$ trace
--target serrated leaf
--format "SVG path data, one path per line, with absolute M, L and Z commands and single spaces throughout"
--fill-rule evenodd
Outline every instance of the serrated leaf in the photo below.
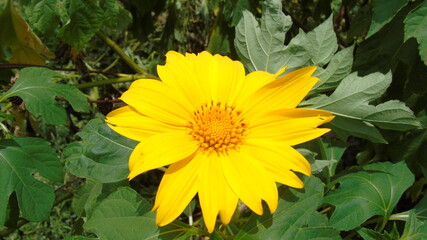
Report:
M 249 71 L 263 70 L 271 73 L 275 73 L 284 66 L 283 52 L 284 48 L 283 44 L 285 39 L 286 32 L 290 29 L 292 22 L 290 17 L 285 15 L 281 10 L 281 2 L 278 0 L 271 0 L 265 2 L 263 6 L 263 13 L 260 26 L 253 15 L 248 11 L 243 11 L 243 16 L 236 27 L 236 33 L 235 44 L 237 52 Z
M 332 23 L 332 16 L 307 34 L 301 31 L 290 41 L 288 45 L 283 45 L 287 31 L 289 30 L 292 24 L 291 18 L 283 13 L 281 9 L 281 2 L 276 0 L 270 0 L 265 2 L 262 10 L 261 27 L 258 23 L 253 15 L 248 11 L 243 11 L 243 16 L 236 27 L 236 32 L 235 45 L 237 53 L 249 72 L 261 70 L 267 71 L 271 73 L 275 73 L 284 66 L 288 66 L 287 71 L 292 71 L 303 66 L 310 65 L 316 65 L 321 66 L 325 65 L 329 62 L 336 51 L 338 46 Z
M 199 233 L 198 229 L 190 226 L 179 221 L 176 221 L 164 227 L 158 227 L 155 223 L 155 213 L 150 211 L 152 206 L 132 189 L 127 187 L 122 187 L 110 195 L 99 204 L 93 211 L 84 225 L 86 231 L 95 233 L 101 239 L 108 240 L 127 239 L 125 240 L 160 239 L 176 239 L 182 237 L 188 237 Z
M 51 208 L 55 197 L 52 187 L 35 179 L 33 174 L 37 172 L 42 176 L 53 181 L 62 182 L 63 178 L 63 174 L 61 165 L 53 149 L 47 141 L 36 138 L 17 138 L 13 139 L 0 140 L 0 225 L 4 224 L 7 206 L 10 194 L 15 191 L 18 201 L 19 207 L 24 217 L 31 221 L 39 221 L 48 219 Z
M 254 214 L 233 239 L 238 240 L 243 239 L 247 240 L 256 239 L 296 239 L 300 240 L 311 239 L 340 239 L 338 231 L 328 226 L 326 217 L 320 214 L 316 211 L 322 202 L 323 194 L 323 185 L 319 179 L 315 177 L 305 178 L 305 188 L 300 190 L 287 188 L 281 188 L 281 191 L 278 208 L 273 214 L 269 214 L 267 210 L 261 217 Z
M 0 14 L 0 58 L 8 55 L 4 51 L 10 52 L 11 56 L 8 60 L 11 63 L 44 65 L 46 57 L 53 58 L 54 54 L 47 48 L 33 32 L 25 21 L 17 12 L 14 6 L 14 1 L 10 0 L 4 10 Z
M 310 53 L 312 57 L 311 57 L 309 66 L 310 65 L 323 66 L 327 64 L 331 59 L 338 48 L 337 39 L 333 28 L 332 15 L 330 17 L 313 30 L 311 32 L 307 33 L 307 37 L 311 45 Z
M 348 174 L 336 180 L 340 185 L 337 189 L 330 192 L 325 197 L 324 202 L 335 206 L 336 207 L 330 219 L 331 226 L 339 230 L 350 230 L 355 228 L 368 219 L 373 216 L 378 215 L 382 216 L 386 219 L 388 219 L 397 203 L 405 190 L 414 183 L 414 176 L 408 168 L 405 163 L 401 162 L 394 164 L 387 162 L 370 164 L 362 169 L 364 170 L 354 173 Z
M 96 180 L 105 183 L 115 182 L 126 179 L 129 173 L 128 165 L 128 161 L 130 154 L 137 143 L 137 142 L 124 137 L 118 134 L 109 128 L 106 123 L 99 119 L 92 119 L 78 134 L 82 139 L 82 141 L 72 143 L 65 148 L 64 153 L 64 157 L 66 160 L 66 165 L 72 174 L 77 176 Z
M 80 49 L 84 47 L 99 30 L 103 24 L 103 17 L 104 11 L 92 0 L 70 0 L 70 5 L 68 11 L 68 15 L 70 16 L 70 20 L 60 29 L 58 36 L 65 42 L 78 49 Z
M 427 223 L 424 221 L 418 220 L 415 215 L 416 214 L 412 211 L 411 211 L 405 225 L 404 231 L 400 239 L 401 240 L 422 240 L 427 239 Z
M 334 55 L 328 65 L 325 69 L 319 67 L 313 75 L 320 79 L 319 81 L 310 92 L 315 93 L 333 90 L 339 85 L 340 81 L 350 74 L 353 62 L 353 54 L 354 46 L 341 50 Z
M 371 24 L 368 33 L 368 37 L 380 30 L 384 25 L 390 22 L 400 9 L 404 7 L 408 2 L 408 0 L 395 0 L 391 1 L 387 0 L 374 0 L 372 4 L 373 6 L 372 10 L 373 12 L 373 16 Z
M 104 11 L 103 16 L 103 18 L 104 24 L 111 28 L 119 28 L 120 30 L 124 30 L 126 29 L 128 25 L 132 23 L 132 15 L 125 9 L 121 5 L 119 1 L 115 0 L 105 0 L 107 1 L 102 1 L 98 4 L 100 4 L 100 8 Z
M 427 2 L 424 2 L 417 8 L 410 12 L 404 21 L 405 27 L 405 40 L 412 37 L 416 38 L 419 45 L 419 52 L 423 61 L 427 66 Z
M 64 124 L 67 120 L 66 111 L 55 99 L 55 97 L 63 97 L 67 99 L 75 111 L 81 112 L 85 112 L 89 111 L 89 105 L 86 96 L 75 87 L 71 85 L 53 83 L 51 78 L 59 76 L 56 72 L 49 69 L 32 67 L 30 68 L 25 68 L 19 71 L 19 77 L 11 88 L 4 94 L 3 99 L 15 96 L 21 97 L 24 101 L 27 109 L 35 116 L 42 116 L 46 123 L 53 124 Z
M 374 142 L 384 143 L 386 141 L 375 128 L 373 124 L 384 129 L 398 130 L 403 131 L 421 127 L 421 125 L 414 115 L 412 111 L 401 102 L 394 100 L 375 106 L 370 104 L 370 102 L 380 97 L 391 83 L 391 74 L 374 73 L 363 77 L 358 77 L 357 73 L 353 73 L 342 80 L 334 92 L 328 97 L 320 97 L 317 102 L 312 101 L 313 105 L 309 108 L 328 110 L 337 116 L 330 124 L 333 129 L 338 131 L 349 133 L 355 136 L 364 138 Z

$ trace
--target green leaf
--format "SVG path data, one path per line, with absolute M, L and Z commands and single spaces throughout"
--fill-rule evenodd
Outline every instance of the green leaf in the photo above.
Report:
M 422 240 L 427 239 L 427 222 L 423 221 L 417 219 L 414 212 L 412 210 L 409 215 L 409 219 L 407 221 L 405 225 L 404 231 L 400 239 L 401 240 Z
M 37 31 L 44 34 L 49 34 L 53 33 L 58 26 L 60 22 L 60 9 L 65 12 L 65 7 L 63 1 L 49 0 L 39 0 L 31 2 L 34 3 L 28 11 L 28 20 L 31 26 Z
M 82 112 L 89 112 L 89 105 L 84 94 L 75 87 L 71 85 L 53 83 L 51 78 L 59 76 L 57 72 L 44 68 L 32 68 L 26 68 L 19 71 L 19 77 L 13 86 L 5 94 L 2 99 L 8 98 L 14 96 L 19 96 L 24 100 L 27 109 L 35 116 L 42 116 L 46 123 L 53 124 L 64 124 L 67 120 L 66 112 L 62 105 L 55 100 L 55 97 L 63 97 L 67 99 L 75 111 Z
M 416 38 L 419 45 L 419 52 L 423 61 L 427 66 L 427 2 L 425 2 L 419 6 L 415 9 L 410 12 L 404 21 L 405 27 L 405 40 L 406 40 L 412 37 Z
M 311 45 L 310 53 L 311 57 L 309 65 L 323 66 L 327 64 L 331 60 L 338 48 L 337 39 L 333 28 L 332 15 L 330 17 L 317 27 L 313 30 L 311 32 L 307 33 L 307 37 Z
M 320 79 L 318 83 L 315 85 L 311 91 L 313 93 L 329 91 L 333 90 L 339 85 L 340 81 L 350 74 L 353 62 L 353 54 L 354 46 L 346 48 L 336 53 L 332 58 L 326 69 L 318 67 L 314 75 Z
M 267 210 L 261 217 L 254 214 L 233 239 L 238 240 L 243 239 L 247 240 L 256 239 L 296 239 L 300 240 L 311 239 L 340 239 L 338 231 L 328 226 L 326 216 L 322 215 L 316 211 L 322 202 L 323 194 L 323 185 L 319 179 L 315 177 L 305 178 L 305 185 L 304 189 L 292 189 L 285 187 L 281 188 L 281 191 L 278 208 L 273 214 L 269 214 Z
M 164 227 L 158 227 L 155 223 L 155 213 L 150 211 L 153 207 L 132 189 L 127 187 L 122 187 L 110 195 L 99 204 L 93 211 L 84 225 L 86 231 L 95 233 L 101 239 L 108 240 L 127 239 L 125 240 L 160 239 L 176 239 L 181 237 L 185 239 L 192 235 L 200 234 L 198 229 L 190 226 L 179 221 L 175 221 Z
M 74 194 L 72 204 L 72 208 L 75 214 L 76 214 L 81 217 L 84 211 L 89 212 L 88 210 L 90 209 L 94 206 L 97 201 L 97 199 L 102 192 L 102 183 L 100 182 L 89 179 L 87 179 L 84 186 L 80 189 Z
M 387 0 L 374 0 L 372 4 L 373 4 L 373 16 L 371 25 L 369 29 L 368 36 L 368 37 L 380 30 L 384 25 L 390 22 L 400 9 L 402 9 L 408 2 L 408 0 L 395 0 L 391 1 Z
M 65 42 L 78 49 L 80 49 L 84 47 L 100 29 L 102 27 L 104 18 L 104 13 L 102 9 L 92 0 L 70 0 L 70 4 L 68 12 L 70 19 L 60 30 L 58 36 Z
M 393 238 L 389 235 L 387 233 L 383 234 L 375 231 L 371 229 L 366 228 L 362 228 L 357 231 L 357 233 L 365 240 L 393 240 L 397 238 Z
M 46 47 L 34 33 L 22 17 L 16 11 L 13 0 L 10 0 L 4 10 L 0 14 L 0 59 L 8 55 L 7 52 L 11 54 L 9 61 L 11 63 L 27 64 L 44 65 L 45 61 L 47 57 L 53 58 L 54 54 Z
M 328 97 L 320 97 L 317 101 L 312 100 L 313 105 L 309 108 L 323 109 L 331 112 L 337 116 L 329 125 L 337 132 L 339 136 L 344 137 L 349 134 L 367 139 L 374 142 L 384 143 L 386 142 L 375 128 L 373 124 L 381 128 L 386 129 L 405 131 L 410 129 L 422 127 L 412 112 L 404 103 L 393 100 L 375 106 L 368 103 L 380 97 L 391 83 L 391 74 L 374 73 L 364 77 L 358 77 L 357 73 L 353 73 L 341 81 L 341 82 L 334 92 Z
M 10 195 L 15 191 L 20 209 L 24 217 L 30 221 L 39 221 L 48 219 L 50 211 L 52 207 L 55 196 L 52 187 L 34 178 L 34 173 L 38 173 L 42 176 L 52 181 L 63 182 L 63 174 L 61 165 L 53 149 L 47 141 L 36 138 L 18 138 L 14 139 L 0 140 L 0 225 L 4 225 L 6 210 Z
M 307 34 L 301 31 L 290 41 L 288 45 L 283 45 L 287 31 L 291 28 L 292 22 L 291 18 L 282 13 L 281 2 L 277 0 L 271 0 L 264 2 L 260 27 L 253 15 L 248 11 L 243 11 L 243 16 L 236 27 L 236 32 L 235 45 L 237 53 L 249 72 L 260 70 L 267 71 L 271 73 L 275 73 L 284 66 L 288 66 L 287 71 L 292 71 L 303 66 L 310 65 L 324 66 L 332 59 L 338 47 L 337 40 L 333 29 L 332 16 L 313 30 Z M 330 74 L 329 79 L 336 70 L 337 72 L 339 67 L 333 63 L 326 74 Z M 341 53 L 333 62 L 341 61 Z M 349 68 L 345 60 L 343 69 Z
M 386 219 L 388 219 L 397 203 L 405 190 L 414 183 L 414 176 L 403 162 L 393 164 L 389 162 L 370 164 L 362 169 L 364 170 L 354 173 L 348 174 L 336 180 L 340 185 L 337 190 L 333 190 L 326 195 L 324 202 L 334 205 L 336 207 L 330 219 L 331 226 L 339 230 L 350 230 L 355 228 L 368 219 L 373 216 L 378 215 L 382 216 Z
M 64 157 L 66 160 L 66 165 L 72 174 L 77 176 L 96 180 L 105 183 L 115 182 L 126 179 L 129 173 L 128 166 L 128 160 L 130 155 L 137 143 L 137 142 L 124 137 L 118 134 L 109 128 L 106 123 L 99 119 L 92 119 L 77 135 L 81 137 L 82 141 L 78 142 L 74 142 L 67 146 L 64 152 Z
M 243 11 L 243 16 L 236 27 L 236 33 L 235 44 L 237 52 L 249 71 L 263 70 L 271 73 L 275 73 L 286 64 L 283 52 L 285 48 L 283 45 L 286 33 L 290 28 L 292 24 L 291 18 L 285 15 L 281 10 L 281 2 L 278 0 L 265 1 L 263 8 L 263 14 L 261 20 L 261 28 L 259 25 L 254 16 L 248 11 Z

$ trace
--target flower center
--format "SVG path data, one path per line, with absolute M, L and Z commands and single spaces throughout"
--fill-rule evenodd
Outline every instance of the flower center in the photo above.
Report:
M 226 104 L 217 103 L 213 103 L 202 105 L 199 110 L 194 111 L 193 116 L 193 120 L 189 123 L 190 133 L 195 140 L 199 142 L 202 149 L 209 152 L 226 152 L 231 149 L 236 149 L 243 141 L 246 125 L 240 115 L 240 112 L 235 110 L 235 108 Z

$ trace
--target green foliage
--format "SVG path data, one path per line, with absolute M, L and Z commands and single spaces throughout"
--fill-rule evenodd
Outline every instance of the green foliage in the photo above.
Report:
M 54 54 L 47 49 L 36 35 L 32 31 L 24 20 L 17 12 L 14 6 L 14 0 L 9 0 L 6 7 L 0 14 L 0 37 L 0 58 L 6 59 L 11 63 L 22 63 L 29 64 L 44 65 L 45 59 L 47 57 L 54 58 Z
M 59 77 L 58 72 L 43 68 L 25 68 L 19 72 L 19 76 L 12 88 L 11 88 L 1 97 L 4 99 L 16 96 L 21 97 L 24 101 L 28 109 L 33 115 L 43 117 L 44 121 L 50 124 L 62 124 L 66 122 L 67 118 L 66 112 L 62 105 L 55 100 L 55 97 L 63 97 L 68 100 L 75 111 L 86 112 L 89 110 L 89 105 L 85 96 L 75 87 L 71 85 L 53 83 L 51 78 Z
M 34 221 L 48 220 L 50 211 L 55 197 L 52 187 L 45 183 L 36 179 L 33 174 L 37 173 L 46 178 L 53 181 L 59 182 L 63 182 L 63 170 L 57 157 L 50 145 L 50 143 L 44 140 L 36 138 L 17 138 L 13 139 L 0 140 L 0 225 L 4 224 L 7 217 L 6 212 L 10 195 L 15 191 L 19 206 L 23 215 L 27 220 Z
M 316 211 L 322 202 L 323 196 L 323 185 L 320 180 L 314 177 L 310 177 L 305 180 L 305 190 L 298 190 L 286 188 L 282 188 L 281 191 L 278 209 L 273 214 L 265 213 L 261 216 L 253 215 L 238 233 L 235 239 L 314 239 L 340 239 L 338 231 L 329 226 L 327 218 Z
M 115 182 L 126 179 L 129 173 L 127 161 L 131 152 L 135 146 L 136 142 L 119 135 L 110 128 L 101 119 L 93 119 L 86 125 L 82 131 L 77 134 L 83 140 L 79 142 L 74 142 L 67 146 L 64 152 L 64 157 L 66 160 L 66 166 L 70 172 L 77 176 L 96 180 L 104 183 Z
M 292 1 L 216 0 L 212 1 L 138 0 L 0 0 L 0 217 L 0 238 L 8 240 L 25 239 L 182 239 L 197 238 L 226 239 L 426 239 L 427 198 L 425 192 L 427 173 L 427 83 L 427 1 L 347 0 Z M 129 86 L 129 82 L 139 78 L 156 78 L 156 64 L 164 64 L 164 54 L 170 50 L 196 53 L 205 50 L 242 61 L 248 72 L 263 70 L 273 73 L 288 65 L 286 73 L 306 66 L 317 66 L 314 76 L 320 79 L 300 106 L 330 111 L 336 116 L 327 126 L 333 130 L 323 137 L 295 147 L 310 161 L 313 176 L 304 178 L 305 187 L 301 190 L 279 185 L 279 203 L 277 211 L 270 213 L 266 207 L 263 215 L 249 214 L 245 205 L 239 205 L 230 223 L 226 227 L 218 221 L 215 231 L 210 235 L 205 229 L 199 203 L 196 197 L 176 221 L 164 227 L 156 226 L 151 204 L 162 176 L 162 171 L 151 171 L 128 182 L 128 159 L 137 142 L 127 139 L 111 130 L 103 120 L 104 114 L 123 105 L 118 98 Z M 48 66 L 42 69 L 31 65 Z
M 391 129 L 403 131 L 421 126 L 411 111 L 404 103 L 394 100 L 385 102 L 376 106 L 368 104 L 378 98 L 383 94 L 391 82 L 391 74 L 384 75 L 379 73 L 371 74 L 365 77 L 358 77 L 356 72 L 345 78 L 331 95 L 327 97 L 322 95 L 316 99 L 311 99 L 315 103 L 308 107 L 330 111 L 336 115 L 336 119 L 330 123 L 336 134 L 342 139 L 346 139 L 351 135 L 367 139 L 373 142 L 386 143 L 386 141 L 379 132 L 372 124 L 384 129 Z
M 124 187 L 114 192 L 101 202 L 93 211 L 84 225 L 85 230 L 96 233 L 101 239 L 111 240 L 120 239 L 138 240 L 141 239 L 187 239 L 188 237 L 200 233 L 197 229 L 178 221 L 176 221 L 164 227 L 157 227 L 155 224 L 155 213 L 150 212 L 152 206 L 136 192 L 132 189 Z
M 387 221 L 404 191 L 413 184 L 414 180 L 413 175 L 403 162 L 393 164 L 389 162 L 383 163 L 376 163 L 363 167 L 363 170 L 355 173 L 348 174 L 335 180 L 340 184 L 339 189 L 329 192 L 325 197 L 324 202 L 334 205 L 336 208 L 330 219 L 331 225 L 337 229 L 342 230 L 349 230 L 355 228 L 371 217 L 377 215 L 383 216 L 383 221 Z
M 399 0 L 395 1 L 381 0 L 374 0 L 373 3 L 373 16 L 368 35 L 369 36 L 375 33 L 379 30 L 386 24 L 390 22 L 399 10 L 405 6 L 408 2 L 408 0 Z
M 412 37 L 416 38 L 419 44 L 419 53 L 425 64 L 427 64 L 427 2 L 425 2 L 417 8 L 411 11 L 408 15 L 404 22 L 405 24 L 405 39 Z

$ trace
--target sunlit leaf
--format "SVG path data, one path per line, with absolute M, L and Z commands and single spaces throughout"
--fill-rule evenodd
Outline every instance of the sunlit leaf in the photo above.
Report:
M 383 216 L 386 220 L 390 216 L 394 208 L 404 192 L 414 181 L 414 176 L 403 162 L 393 164 L 389 162 L 375 163 L 364 167 L 362 171 L 345 175 L 335 181 L 340 184 L 337 189 L 330 192 L 325 197 L 324 202 L 334 205 L 336 207 L 329 221 L 333 227 L 340 230 L 348 230 L 353 229 L 371 217 L 377 215 Z
M 16 11 L 13 0 L 10 0 L 4 10 L 0 14 L 0 57 L 7 58 L 10 63 L 44 65 L 47 57 L 53 58 L 54 54 L 48 49 L 32 31 L 25 21 Z
M 416 38 L 419 44 L 419 52 L 422 59 L 427 66 L 427 2 L 425 2 L 417 8 L 410 12 L 404 22 L 405 26 L 405 39 L 412 37 Z
M 78 134 L 82 139 L 82 141 L 70 143 L 64 151 L 64 157 L 66 160 L 66 165 L 72 174 L 78 176 L 97 180 L 104 183 L 115 182 L 126 179 L 129 173 L 128 165 L 128 161 L 130 154 L 137 143 L 137 142 L 124 137 L 118 134 L 109 128 L 106 123 L 99 119 L 92 119 Z
M 99 204 L 93 211 L 84 225 L 86 231 L 95 233 L 100 239 L 109 240 L 125 239 L 128 240 L 159 239 L 188 239 L 188 237 L 199 233 L 197 228 L 192 227 L 179 221 L 175 221 L 164 227 L 158 227 L 155 223 L 155 213 L 150 211 L 152 206 L 132 189 L 126 187 L 122 187 L 110 195 Z
M 63 106 L 55 100 L 55 97 L 63 97 L 67 99 L 75 111 L 82 112 L 86 112 L 89 110 L 89 106 L 86 96 L 75 87 L 71 85 L 53 83 L 51 78 L 59 76 L 57 72 L 44 68 L 26 68 L 19 71 L 19 77 L 11 88 L 4 94 L 3 98 L 8 98 L 14 96 L 19 96 L 24 100 L 26 107 L 33 115 L 42 117 L 46 123 L 53 124 L 64 124 L 67 120 L 66 112 Z
M 353 54 L 354 46 L 341 50 L 334 55 L 328 65 L 325 69 L 318 67 L 314 75 L 319 78 L 319 82 L 314 86 L 311 92 L 320 92 L 329 91 L 333 90 L 339 85 L 340 81 L 350 74 L 353 62 Z
M 273 214 L 269 214 L 268 209 L 261 217 L 254 214 L 239 232 L 234 239 L 239 240 L 243 239 L 247 240 L 264 239 L 296 239 L 300 240 L 311 239 L 340 239 L 338 232 L 328 225 L 326 216 L 322 215 L 316 211 L 322 202 L 323 194 L 323 185 L 319 179 L 314 177 L 306 178 L 305 184 L 305 188 L 300 190 L 287 188 L 282 189 L 280 196 L 278 208 Z
M 412 112 L 405 104 L 396 100 L 392 100 L 375 106 L 369 103 L 379 98 L 385 91 L 391 82 L 391 74 L 374 73 L 364 77 L 358 77 L 357 73 L 353 73 L 341 81 L 341 82 L 334 92 L 328 97 L 319 98 L 318 101 L 313 101 L 313 105 L 308 107 L 330 111 L 337 116 L 330 124 L 333 129 L 346 140 L 347 134 L 368 139 L 369 141 L 384 143 L 386 142 L 375 128 L 374 125 L 384 129 L 398 130 L 403 131 L 420 127 L 421 125 Z
M 57 156 L 49 142 L 36 138 L 17 138 L 13 139 L 0 140 L 0 225 L 4 224 L 7 205 L 10 195 L 15 192 L 22 215 L 27 219 L 31 221 L 39 221 L 48 219 L 51 208 L 55 197 L 52 187 L 34 178 L 34 174 L 38 173 L 42 176 L 50 180 L 58 182 L 62 182 L 63 178 L 63 174 L 61 165 Z
M 307 33 L 307 37 L 311 45 L 310 52 L 311 57 L 309 66 L 310 65 L 323 66 L 327 64 L 331 60 L 338 48 L 337 39 L 333 27 L 332 14 L 328 19 L 311 31 Z

